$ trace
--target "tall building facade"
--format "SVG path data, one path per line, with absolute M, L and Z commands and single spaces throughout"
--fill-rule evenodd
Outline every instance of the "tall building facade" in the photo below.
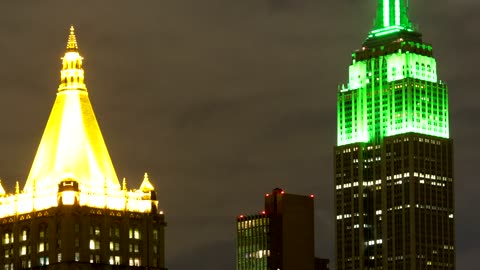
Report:
M 244 216 L 244 214 L 237 218 L 237 270 L 274 270 L 278 269 L 287 270 L 315 270 L 326 269 L 328 266 L 328 260 L 315 258 L 314 251 L 314 202 L 313 195 L 309 196 L 297 195 L 285 193 L 285 191 L 277 188 L 271 193 L 265 195 L 265 209 L 261 214 Z
M 336 270 L 361 269 L 400 269 L 404 270 L 437 269 L 455 269 L 453 147 L 449 132 L 448 86 L 438 79 L 436 60 L 433 56 L 432 46 L 422 41 L 422 36 L 408 19 L 408 0 L 378 0 L 377 16 L 373 28 L 360 49 L 352 53 L 352 62 L 350 66 L 348 83 L 339 87 L 337 98 L 337 144 L 334 151 L 336 234 Z
M 79 53 L 73 26 L 71 26 L 65 55 L 62 59 L 61 81 L 57 93 L 55 101 L 24 188 L 21 190 L 18 181 L 14 192 L 8 194 L 0 184 L 0 265 L 4 270 L 26 269 L 165 269 L 164 249 L 164 231 L 166 224 L 163 212 L 159 210 L 156 192 L 146 173 L 140 188 L 128 191 L 126 180 L 121 184 L 118 179 L 92 108 L 84 80 L 83 59 Z

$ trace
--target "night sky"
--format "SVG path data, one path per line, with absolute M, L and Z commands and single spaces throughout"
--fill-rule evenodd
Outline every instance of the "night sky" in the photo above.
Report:
M 373 23 L 376 5 L 375 0 L 117 0 L 45 1 L 0 1 L 0 176 L 7 191 L 12 192 L 17 179 L 24 184 L 54 100 L 59 81 L 60 59 L 64 54 L 69 25 L 75 24 L 90 97 L 119 178 L 127 177 L 128 188 L 137 188 L 146 170 L 157 189 L 161 206 L 167 217 L 167 267 L 173 270 L 202 269 L 214 270 L 235 269 L 235 217 L 240 214 L 252 214 L 262 212 L 264 194 L 276 187 L 285 188 L 287 192 L 316 195 L 316 254 L 334 260 L 333 165 L 333 148 L 336 142 L 336 94 L 338 84 L 346 82 L 352 51 L 360 47 Z M 457 251 L 457 270 L 477 269 L 480 256 L 480 195 L 479 163 L 480 141 L 479 69 L 480 57 L 480 0 L 411 0 L 411 18 L 424 35 L 424 41 L 433 44 L 440 79 L 448 83 L 450 94 L 451 132 L 455 143 Z

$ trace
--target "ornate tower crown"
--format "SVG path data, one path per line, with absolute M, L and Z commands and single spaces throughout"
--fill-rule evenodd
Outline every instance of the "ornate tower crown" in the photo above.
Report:
M 82 67 L 83 61 L 83 57 L 81 57 L 78 51 L 78 46 L 75 34 L 75 30 L 73 26 L 71 26 L 66 48 L 66 53 L 62 59 L 61 82 L 59 86 L 58 91 L 73 90 L 79 90 L 88 91 L 84 82 L 84 71 Z
M 146 173 L 140 189 L 127 190 L 127 183 L 124 179 L 121 187 L 119 182 L 91 104 L 86 86 L 84 82 L 84 71 L 82 67 L 83 58 L 79 54 L 77 41 L 73 25 L 69 33 L 65 54 L 62 59 L 61 80 L 53 107 L 48 120 L 24 188 L 21 190 L 17 180 L 14 193 L 6 193 L 0 182 L 0 218 L 28 213 L 53 208 L 59 206 L 84 206 L 92 208 L 104 209 L 142 213 L 155 213 L 158 209 L 158 202 L 155 190 Z
M 56 193 L 60 182 L 66 179 L 70 179 L 78 182 L 81 191 L 92 194 L 105 192 L 105 187 L 110 191 L 120 190 L 120 185 L 89 99 L 87 90 L 84 80 L 84 71 L 82 67 L 83 58 L 79 54 L 77 41 L 73 27 L 71 25 L 65 54 L 62 60 L 61 80 L 55 102 L 50 115 L 29 175 L 24 189 L 25 193 L 33 192 L 38 195 L 42 193 Z

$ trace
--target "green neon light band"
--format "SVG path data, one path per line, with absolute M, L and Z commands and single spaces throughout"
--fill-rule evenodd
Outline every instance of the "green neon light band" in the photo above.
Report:
M 401 21 L 400 23 L 400 0 L 396 0 L 395 3 L 395 25 L 400 25 Z
M 389 27 L 390 25 L 390 15 L 389 4 L 391 4 L 387 1 L 384 1 L 383 4 L 383 13 L 384 27 Z

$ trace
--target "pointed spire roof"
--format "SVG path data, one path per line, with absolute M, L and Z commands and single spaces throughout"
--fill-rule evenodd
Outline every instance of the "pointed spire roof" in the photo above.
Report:
M 377 37 L 394 33 L 403 31 L 410 32 L 414 32 L 415 29 L 408 16 L 408 0 L 377 0 L 377 13 L 373 28 L 369 35 L 369 38 Z
M 59 182 L 67 178 L 77 181 L 82 192 L 97 193 L 105 193 L 105 185 L 110 190 L 120 190 L 120 185 L 92 107 L 89 98 L 86 86 L 84 82 L 84 72 L 82 68 L 82 58 L 79 53 L 73 25 L 69 34 L 66 53 L 62 60 L 61 81 L 56 98 L 24 188 L 25 193 L 48 194 L 57 191 Z
M 145 173 L 144 176 L 143 182 L 141 184 L 140 189 L 142 192 L 146 192 L 153 191 L 155 190 L 153 186 L 150 181 L 147 173 Z
M 67 51 L 78 51 L 78 45 L 76 39 L 74 26 L 72 25 L 71 24 L 70 31 L 70 32 L 67 43 L 67 48 L 66 46 Z

